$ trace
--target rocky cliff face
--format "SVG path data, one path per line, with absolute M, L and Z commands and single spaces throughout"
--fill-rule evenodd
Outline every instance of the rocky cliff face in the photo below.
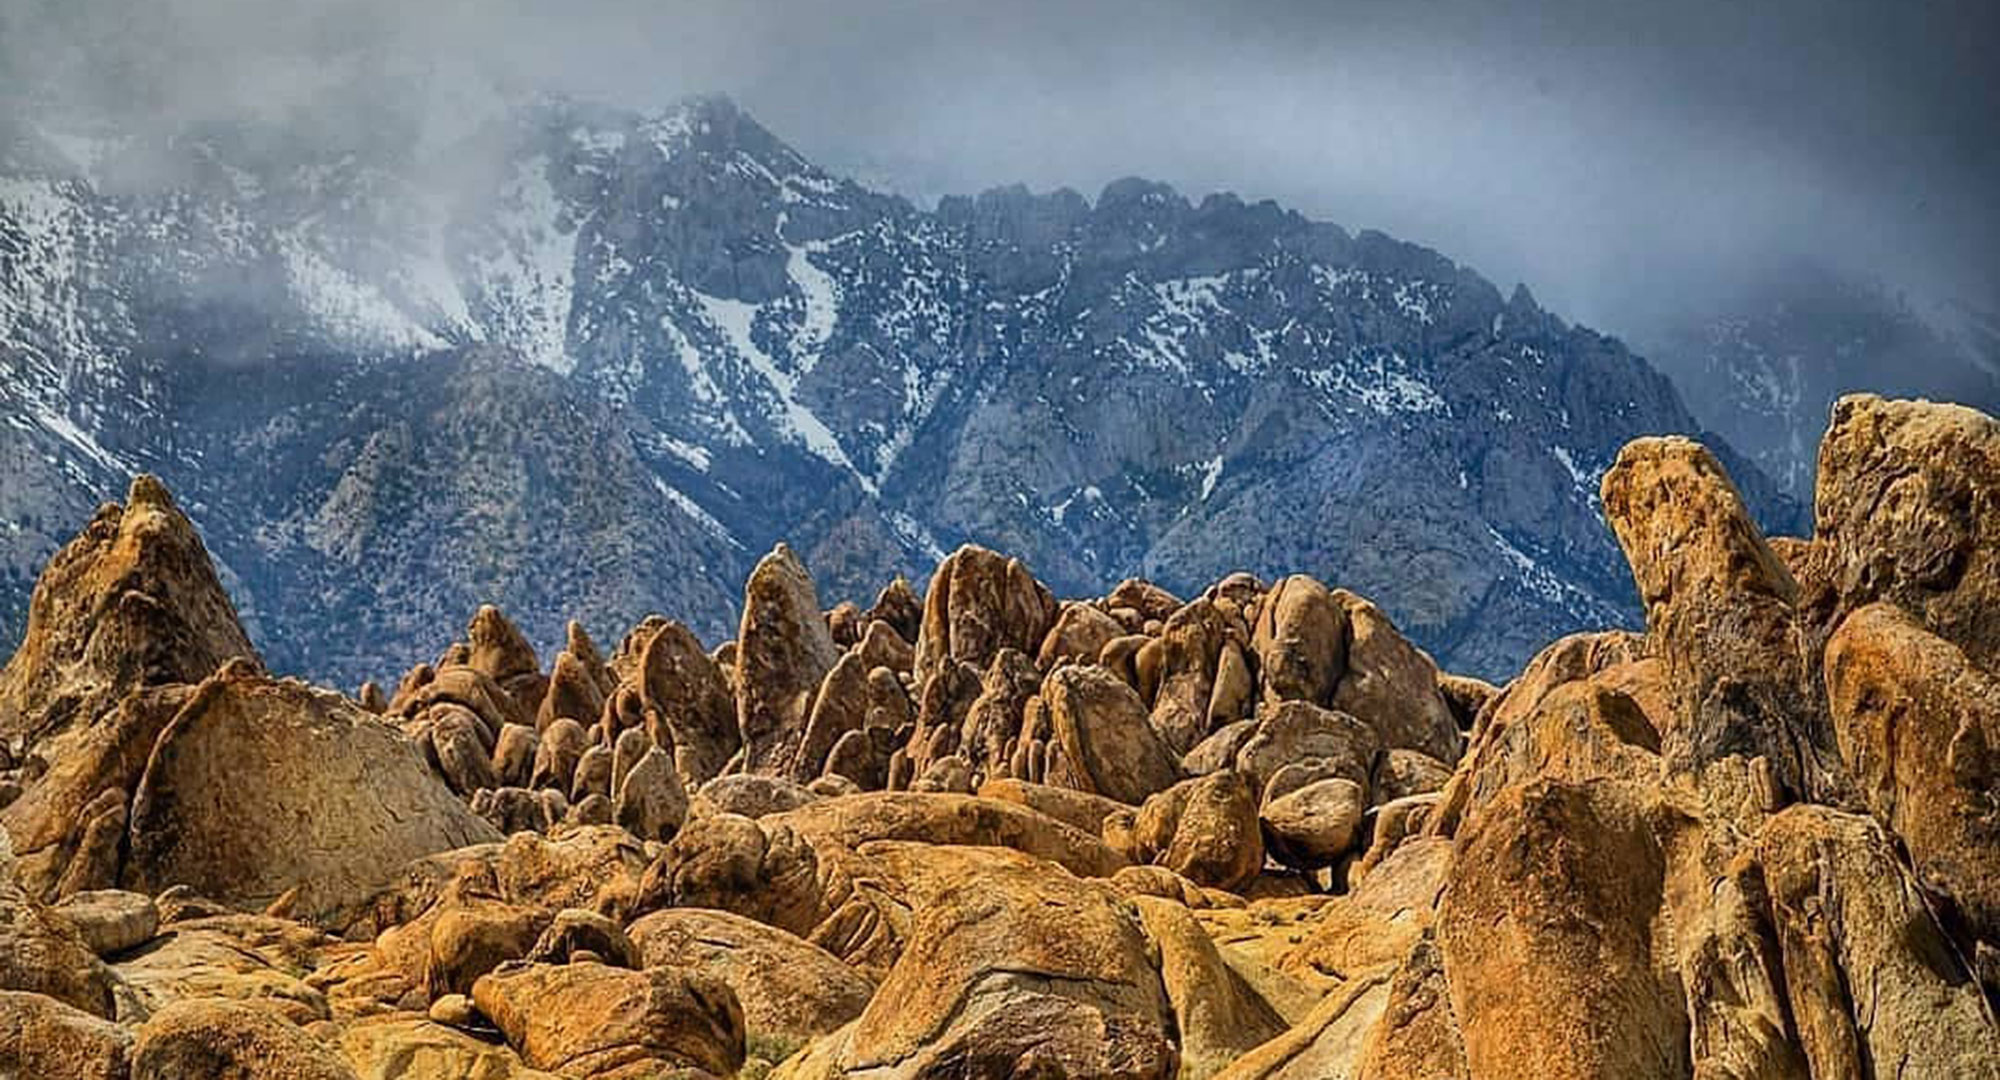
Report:
M 1220 195 L 1194 203 L 1162 185 L 1121 180 L 1095 198 L 1004 189 L 922 210 L 820 171 L 724 100 L 703 100 L 651 118 L 553 101 L 522 109 L 447 153 L 416 159 L 383 134 L 304 149 L 252 130 L 201 132 L 161 145 L 8 129 L 0 170 L 0 514 L 9 621 L 17 630 L 31 576 L 71 523 L 141 469 L 165 476 L 204 531 L 253 637 L 284 666 L 343 681 L 382 676 L 481 601 L 500 600 L 546 645 L 571 615 L 604 633 L 655 610 L 689 611 L 721 633 L 734 584 L 774 542 L 792 542 L 828 596 L 861 599 L 894 572 L 920 578 L 964 540 L 1022 554 L 1060 595 L 1087 595 L 1135 573 L 1188 593 L 1227 573 L 1308 571 L 1382 596 L 1416 639 L 1459 667 L 1498 676 L 1561 631 L 1637 618 L 1615 551 L 1597 525 L 1596 482 L 1626 439 L 1697 428 L 1665 381 L 1615 341 L 1570 325 L 1429 250 Z M 1794 513 L 1747 464 L 1731 462 L 1764 521 L 1788 528 Z
M 1811 539 L 1768 541 L 1717 456 L 1686 437 L 1642 437 L 1617 453 L 1598 494 L 1643 606 L 1645 630 L 1580 632 L 1546 647 L 1503 687 L 1441 669 L 1372 601 L 1308 577 L 1227 576 L 1189 598 L 1136 578 L 1095 599 L 1059 601 L 1023 562 L 968 544 L 942 561 L 921 597 L 899 580 L 869 608 L 824 603 L 797 553 L 779 545 L 748 576 L 734 638 L 712 648 L 665 618 L 642 621 L 608 655 L 577 625 L 548 663 L 499 609 L 483 607 L 442 655 L 354 698 L 266 674 L 252 656 L 186 516 L 150 476 L 64 548 L 36 586 L 30 634 L 0 682 L 0 1069 L 51 1076 L 1080 1077 L 1098 1078 L 2000 1077 L 2000 493 L 2000 421 L 1961 406 L 1853 397 L 1838 402 L 1821 446 Z

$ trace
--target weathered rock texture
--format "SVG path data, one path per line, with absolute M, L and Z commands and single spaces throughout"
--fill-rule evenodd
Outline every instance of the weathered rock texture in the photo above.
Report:
M 1576 634 L 1550 644 L 1503 688 L 1443 672 L 1371 602 L 1309 578 L 1229 577 L 1189 600 L 1135 578 L 1104 597 L 1058 602 L 1021 562 L 969 545 L 946 560 L 923 599 L 899 581 L 874 606 L 822 608 L 805 562 L 780 546 L 751 574 L 736 640 L 709 647 L 682 624 L 649 617 L 606 659 L 578 627 L 545 663 L 501 610 L 479 607 L 459 642 L 362 703 L 258 670 L 187 523 L 147 480 L 56 560 L 37 597 L 50 616 L 7 669 L 0 881 L 0 1071 L 79 1076 L 850 1077 L 1118 1077 L 1803 1080 L 1878 1076 L 2000 1079 L 2000 594 L 2000 424 L 1952 407 L 1852 398 L 1835 410 L 1811 540 L 1766 540 L 1716 458 L 1685 438 L 1635 441 L 1603 478 L 1603 508 L 1646 605 L 1646 630 Z
M 16 654 L 0 674 L 0 739 L 33 741 L 89 721 L 134 687 L 198 681 L 231 657 L 255 657 L 195 529 L 157 479 L 142 475 L 133 480 L 125 505 L 104 505 L 81 533 L 54 557 L 39 580 L 30 607 L 27 632 Z
M 390 882 L 400 866 L 430 853 L 496 839 L 499 835 L 447 789 L 400 734 L 339 695 L 229 669 L 202 683 L 159 738 L 133 801 L 123 882 L 148 893 L 182 884 L 223 902 L 262 908 L 295 889 L 291 910 L 301 918 L 328 919 Z

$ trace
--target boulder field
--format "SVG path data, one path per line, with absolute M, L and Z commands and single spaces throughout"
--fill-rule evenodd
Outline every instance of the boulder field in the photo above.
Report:
M 256 655 L 195 530 L 159 481 L 141 476 L 51 561 L 35 591 L 25 640 L 0 676 L 0 1075 L 63 1078 L 911 1078 L 1056 1077 L 1340 1080 L 2000 1078 L 2000 422 L 1959 407 L 1855 396 L 1839 402 L 1821 446 L 1811 539 L 1765 538 L 1715 456 L 1682 437 L 1633 441 L 1601 479 L 1604 517 L 1630 565 L 1647 624 L 1554 641 L 1504 687 L 1442 671 L 1369 600 L 1313 579 L 1230 575 L 1192 598 L 1134 579 L 1095 599 L 1059 599 L 1021 562 L 970 544 L 945 558 L 923 592 L 895 580 L 870 605 L 823 606 L 808 568 L 781 544 L 750 573 L 736 639 L 711 645 L 664 616 L 645 619 L 607 652 L 576 623 L 550 659 L 500 610 L 482 607 L 443 655 L 349 695 L 269 673 Z

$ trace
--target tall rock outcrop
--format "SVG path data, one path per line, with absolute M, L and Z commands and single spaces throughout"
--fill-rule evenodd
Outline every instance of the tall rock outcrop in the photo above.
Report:
M 1662 659 L 1677 696 L 1673 723 L 1665 730 L 1665 754 L 1675 767 L 1697 770 L 1725 756 L 1764 757 L 1791 796 L 1825 800 L 1840 793 L 1844 780 L 1825 714 L 1823 695 L 1807 664 L 1799 620 L 1797 582 L 1763 537 L 1721 464 L 1706 448 L 1682 437 L 1638 439 L 1626 447 L 1602 483 L 1605 514 L 1630 562 L 1647 615 L 1647 650 Z
M 947 662 L 965 662 L 982 671 L 1001 648 L 1012 648 L 1031 655 L 1037 652 L 1056 618 L 1058 609 L 1050 592 L 1018 561 L 974 545 L 966 545 L 940 563 L 924 596 L 923 620 L 915 642 L 917 671 L 928 675 Z
M 143 474 L 133 479 L 124 505 L 105 504 L 79 535 L 54 556 L 38 581 L 30 604 L 26 635 L 0 676 L 0 739 L 36 741 L 95 719 L 132 688 L 199 681 L 232 657 L 256 658 L 196 529 L 157 478 Z
M 789 547 L 781 544 L 760 561 L 747 580 L 735 667 L 737 715 L 741 743 L 740 762 L 743 771 L 789 774 L 803 742 L 815 695 L 838 656 L 808 571 Z
M 1971 662 L 1956 646 L 1924 629 L 1903 610 L 1879 602 L 1859 609 L 1843 620 L 1827 646 L 1825 664 L 1827 693 L 1837 741 L 1866 803 L 1905 844 L 1920 880 L 1986 942 L 2000 943 L 2000 790 L 2000 678 Z
M 22 756 L 22 791 L 0 808 L 0 819 L 21 857 L 20 877 L 37 894 L 108 887 L 117 882 L 129 801 L 141 778 L 155 741 L 188 695 L 187 688 L 232 659 L 254 668 L 256 657 L 197 532 L 156 477 L 134 477 L 125 505 L 106 504 L 51 562 L 35 588 L 27 635 L 0 675 L 0 741 Z
M 1898 605 L 1987 670 L 2000 666 L 2000 509 L 2000 421 L 1965 407 L 1856 395 L 1840 399 L 1820 449 L 1812 544 L 1806 554 L 1807 600 L 1821 635 L 1832 633 L 1845 613 L 1878 600 Z

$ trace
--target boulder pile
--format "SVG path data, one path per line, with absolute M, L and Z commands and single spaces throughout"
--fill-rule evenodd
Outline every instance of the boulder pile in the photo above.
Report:
M 2000 1076 L 2000 423 L 1964 408 L 1854 396 L 1839 403 L 1821 448 L 1813 537 L 1767 540 L 1714 456 L 1686 438 L 1637 440 L 1601 479 L 1605 518 L 1629 560 L 1647 623 L 1553 642 L 1504 688 L 1442 671 L 1370 601 L 1309 577 L 1230 576 L 1191 598 L 1133 579 L 1097 599 L 1059 600 L 1020 562 L 969 544 L 940 563 L 922 595 L 899 578 L 872 604 L 825 607 L 801 558 L 781 544 L 749 576 L 737 638 L 708 647 L 678 621 L 649 617 L 605 653 L 577 623 L 547 663 L 504 612 L 482 607 L 442 656 L 349 696 L 264 672 L 193 527 L 158 482 L 143 476 L 52 561 L 35 593 L 26 640 L 0 676 L 0 1074 L 55 1077 L 832 1078 L 1779 1078 Z

